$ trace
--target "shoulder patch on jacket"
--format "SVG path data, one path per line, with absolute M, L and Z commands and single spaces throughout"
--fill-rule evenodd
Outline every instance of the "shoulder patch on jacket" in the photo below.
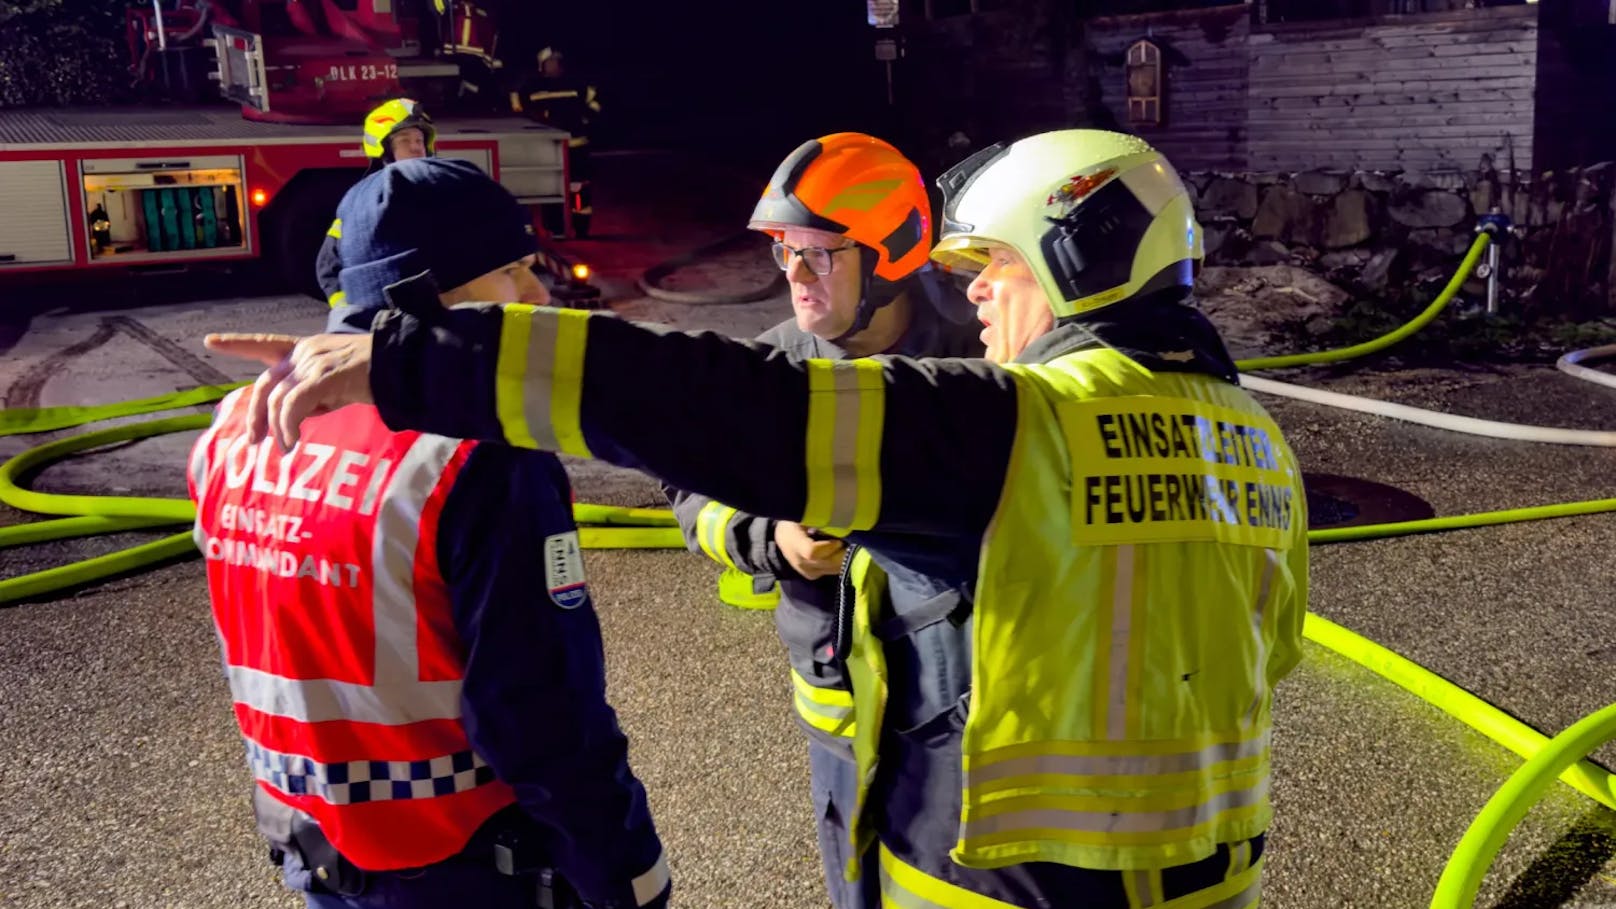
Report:
M 576 530 L 548 536 L 545 541 L 544 548 L 546 583 L 551 600 L 562 609 L 575 609 L 587 600 L 588 595 L 578 534 Z

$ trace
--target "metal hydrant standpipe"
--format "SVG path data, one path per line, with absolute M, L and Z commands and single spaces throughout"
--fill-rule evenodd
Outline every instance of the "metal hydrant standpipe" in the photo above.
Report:
M 1601 804 L 1616 810 L 1616 778 L 1586 756 L 1616 735 L 1616 704 L 1590 715 L 1551 740 L 1485 701 L 1398 654 L 1311 612 L 1304 623 L 1304 636 L 1389 679 L 1528 760 L 1504 784 L 1476 817 L 1444 869 L 1431 904 L 1434 909 L 1471 907 L 1483 877 L 1510 832 L 1556 777 Z M 69 454 L 134 439 L 205 428 L 212 421 L 209 415 L 187 415 L 131 424 L 63 438 L 24 451 L 0 465 L 0 502 L 28 511 L 64 517 L 0 529 L 0 548 L 58 539 L 191 524 L 195 509 L 187 499 L 46 494 L 21 487 L 20 478 Z M 1473 272 L 1488 279 L 1488 313 L 1497 313 L 1500 258 L 1493 237 L 1515 232 L 1507 217 L 1496 210 L 1479 219 L 1475 240 L 1451 280 L 1431 305 L 1408 323 L 1377 339 L 1340 349 L 1237 361 L 1242 372 L 1344 361 L 1375 353 L 1402 341 L 1436 319 Z M 1483 421 L 1242 375 L 1242 385 L 1253 390 L 1373 413 L 1452 430 L 1526 441 L 1616 447 L 1616 432 L 1594 432 Z M 0 604 L 32 598 L 196 553 L 190 530 L 114 553 L 35 573 L 0 580 Z M 1616 497 L 1377 525 L 1309 531 L 1309 543 L 1318 545 L 1615 511 Z M 219 400 L 239 385 L 199 387 L 162 396 L 97 406 L 0 410 L 0 436 L 44 432 L 112 418 L 192 406 Z M 573 506 L 583 548 L 684 548 L 684 539 L 669 509 L 627 508 L 580 503 Z M 1556 366 L 1568 374 L 1616 388 L 1616 377 L 1580 364 L 1616 354 L 1616 345 L 1567 353 Z M 1484 251 L 1489 261 L 1477 268 Z

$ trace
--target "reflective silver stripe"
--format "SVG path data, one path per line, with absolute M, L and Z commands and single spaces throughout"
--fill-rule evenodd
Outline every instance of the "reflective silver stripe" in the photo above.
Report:
M 423 509 L 461 441 L 433 435 L 421 435 L 406 451 L 380 495 L 372 549 L 372 614 L 375 639 L 372 680 L 370 684 L 322 678 L 308 679 L 287 678 L 242 666 L 227 667 L 233 700 L 262 713 L 307 722 L 339 720 L 394 725 L 459 717 L 461 681 L 420 681 L 414 572 Z
M 1131 909 L 1142 909 L 1159 905 L 1154 893 L 1161 887 L 1159 870 L 1134 870 L 1120 872 L 1124 880 L 1124 885 Z
M 373 685 L 382 688 L 419 684 L 419 662 L 417 640 L 417 606 L 414 589 L 414 574 L 422 510 L 461 441 L 433 435 L 422 435 L 407 449 L 382 495 L 373 533 L 372 587 L 375 645 Z M 413 695 L 393 693 L 390 699 L 405 700 Z
M 669 883 L 670 874 L 666 861 L 665 852 L 662 852 L 650 869 L 632 880 L 632 887 L 637 905 L 644 906 L 660 895 Z
M 858 442 L 862 397 L 859 387 L 859 374 L 855 368 L 837 369 L 833 373 L 836 402 L 832 447 L 834 467 L 833 498 L 830 526 L 839 528 L 852 526 L 857 505 L 860 479 L 858 467 Z
M 1134 545 L 1121 545 L 1116 548 L 1116 557 L 1113 578 L 1112 618 L 1109 640 L 1109 681 L 1106 736 L 1112 740 L 1121 740 L 1127 737 L 1129 658 L 1132 636 L 1131 622 L 1134 596 L 1133 580 L 1136 551 Z
M 561 446 L 555 432 L 552 416 L 552 403 L 556 378 L 553 366 L 557 350 L 559 320 L 554 318 L 530 317 L 526 360 L 527 369 L 524 379 L 526 386 L 522 391 L 522 403 L 529 432 L 540 450 L 561 451 Z
M 1250 866 L 1250 855 L 1251 851 L 1250 840 L 1230 845 L 1230 864 L 1225 878 L 1232 878 L 1244 873 Z
M 1273 582 L 1281 555 L 1275 549 L 1264 549 L 1265 560 L 1252 617 L 1252 627 L 1256 659 L 1254 663 L 1257 669 L 1254 678 L 1254 695 L 1253 700 L 1245 715 L 1245 720 L 1248 725 L 1253 721 L 1266 693 L 1267 651 L 1264 624 L 1265 613 L 1271 597 Z
M 794 697 L 794 704 L 800 719 L 813 728 L 832 736 L 848 737 L 853 733 L 853 711 L 851 707 L 839 708 L 815 702 L 798 692 Z
M 738 568 L 727 546 L 729 524 L 736 515 L 738 510 L 712 500 L 702 507 L 697 518 L 697 542 L 705 553 L 714 560 L 732 568 Z
M 810 393 L 805 448 L 806 494 L 803 523 L 813 527 L 843 529 L 865 529 L 874 525 L 880 509 L 881 482 L 879 465 L 885 406 L 883 368 L 879 361 L 863 360 L 830 362 L 810 359 L 807 366 Z
M 852 715 L 853 709 L 852 705 L 842 706 L 817 701 L 805 693 L 799 691 L 794 693 L 794 697 L 798 705 L 799 712 L 811 713 L 835 721 L 845 720 Z
M 289 679 L 241 666 L 229 666 L 227 672 L 234 700 L 258 712 L 303 722 L 346 720 L 387 725 L 402 725 L 429 720 L 452 719 L 460 716 L 461 681 L 415 682 L 407 686 L 373 687 L 369 685 L 325 679 Z
M 1270 737 L 1266 731 L 1261 735 L 1247 740 L 1213 744 L 1199 750 L 1156 755 L 1073 755 L 1045 754 L 1022 757 L 966 769 L 967 788 L 977 787 L 996 780 L 1035 775 L 1065 775 L 1079 777 L 1161 775 L 1194 771 L 1222 763 L 1260 756 L 1270 747 Z
M 1070 811 L 1059 809 L 1032 809 L 973 817 L 964 824 L 963 838 L 967 839 L 1009 832 L 1044 829 L 1055 830 L 1075 830 L 1098 833 L 1148 833 L 1192 828 L 1209 821 L 1222 812 L 1260 804 L 1268 795 L 1268 780 L 1266 775 L 1251 787 L 1220 793 L 1197 805 L 1166 811 L 1129 811 L 1124 800 L 1117 800 L 1118 810 L 1103 812 Z
M 880 895 L 883 909 L 890 907 L 897 909 L 948 909 L 908 891 L 894 881 L 889 871 L 883 866 L 880 870 Z

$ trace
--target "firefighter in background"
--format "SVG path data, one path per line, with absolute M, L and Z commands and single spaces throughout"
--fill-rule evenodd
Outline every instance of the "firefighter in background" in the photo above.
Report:
M 602 641 L 584 577 L 567 476 L 555 456 L 386 428 L 374 406 L 356 406 L 311 422 L 303 444 L 287 453 L 251 446 L 244 435 L 247 397 L 238 392 L 226 399 L 193 453 L 191 493 L 236 714 L 247 745 L 259 828 L 280 855 L 287 886 L 306 892 L 309 906 L 432 909 L 454 905 L 515 909 L 539 905 L 625 908 L 666 906 L 670 881 L 643 790 L 627 764 L 625 738 L 606 699 Z M 385 307 L 384 287 L 425 269 L 446 288 L 441 302 L 506 298 L 544 306 L 548 294 L 531 270 L 536 244 L 527 210 L 472 164 L 455 160 L 410 160 L 368 176 L 343 201 L 343 282 L 352 309 L 373 314 Z M 332 330 L 354 332 L 354 321 L 331 315 Z M 535 875 L 544 867 L 560 874 L 546 883 Z
M 511 109 L 569 133 L 570 204 L 573 231 L 579 237 L 587 237 L 592 216 L 591 189 L 592 171 L 589 134 L 593 117 L 601 111 L 596 88 L 566 74 L 563 53 L 546 46 L 536 56 L 536 72 L 510 95 Z M 549 229 L 560 235 L 562 225 L 550 224 Z
M 390 424 L 604 458 L 757 514 L 849 533 L 851 611 L 843 610 L 861 789 L 855 843 L 877 842 L 884 904 L 962 909 L 1250 909 L 1258 904 L 1269 801 L 1273 688 L 1299 661 L 1307 595 L 1306 499 L 1300 470 L 1276 423 L 1245 390 L 1218 332 L 1190 303 L 1200 236 L 1184 184 L 1163 156 L 1134 135 L 1065 129 L 983 149 L 944 175 L 944 229 L 932 256 L 980 269 L 967 294 L 977 306 L 988 360 L 802 360 L 708 333 L 671 333 L 608 317 L 487 304 L 436 310 L 423 289 L 402 288 L 369 337 L 214 336 L 211 347 L 273 363 L 253 391 L 251 426 L 289 445 L 305 417 L 350 401 L 377 401 Z M 734 445 L 735 413 L 749 414 L 747 445 Z
M 405 98 L 387 101 L 371 111 L 364 121 L 362 144 L 365 155 L 369 161 L 366 173 L 370 174 L 396 161 L 436 156 L 436 132 L 432 121 L 417 101 Z M 316 278 L 333 311 L 342 310 L 346 304 L 339 276 L 343 267 L 340 251 L 342 223 L 340 216 L 331 223 L 316 259 Z M 363 318 L 368 309 L 360 308 L 354 318 Z M 353 327 L 369 328 L 367 323 Z
M 748 226 L 772 236 L 775 261 L 788 276 L 794 317 L 762 333 L 756 340 L 801 358 L 842 360 L 879 354 L 978 357 L 984 351 L 970 305 L 947 277 L 929 263 L 932 215 L 925 184 L 917 168 L 889 143 L 861 133 L 838 133 L 803 143 L 774 171 Z M 845 546 L 795 522 L 750 515 L 710 498 L 665 487 L 690 548 L 726 566 L 719 583 L 720 600 L 749 609 L 775 603 L 776 628 L 789 658 L 796 716 L 809 740 L 812 801 L 829 894 L 836 909 L 875 909 L 879 906 L 873 863 L 858 883 L 846 883 L 843 872 L 854 856 L 848 844 L 858 780 L 852 750 L 852 701 L 836 645 L 836 607 Z M 846 205 L 847 193 L 864 193 L 858 205 Z
M 441 52 L 455 60 L 461 71 L 461 81 L 458 90 L 458 109 L 463 113 L 498 113 L 504 110 L 503 62 L 498 56 L 498 14 L 490 12 L 486 5 L 464 0 L 432 0 L 435 26 Z

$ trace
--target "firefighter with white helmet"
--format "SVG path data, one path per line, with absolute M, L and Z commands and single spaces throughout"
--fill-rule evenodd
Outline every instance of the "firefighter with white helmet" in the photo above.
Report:
M 291 443 L 303 418 L 350 401 L 375 401 L 390 425 L 596 457 L 637 468 L 756 514 L 838 530 L 854 547 L 843 611 L 861 787 L 854 837 L 878 849 L 883 902 L 906 907 L 1248 909 L 1258 903 L 1269 806 L 1271 714 L 1275 684 L 1299 662 L 1307 593 L 1306 504 L 1300 469 L 1277 424 L 1245 390 L 1218 332 L 1190 303 L 1200 234 L 1184 184 L 1165 158 L 1138 137 L 1097 130 L 1060 130 L 981 150 L 943 176 L 943 230 L 934 255 L 980 270 L 967 291 L 982 324 L 988 360 L 801 360 L 712 334 L 657 331 L 614 318 L 491 304 L 434 311 L 420 288 L 396 288 L 398 304 L 366 337 L 215 336 L 211 347 L 274 363 L 254 391 L 252 427 Z M 729 443 L 733 412 L 765 424 L 743 448 Z

